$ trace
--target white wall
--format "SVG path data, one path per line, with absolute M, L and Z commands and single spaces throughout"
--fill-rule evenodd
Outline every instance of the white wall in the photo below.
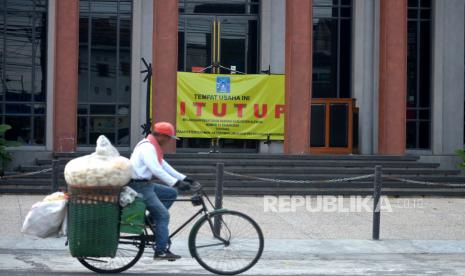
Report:
M 47 45 L 47 96 L 46 103 L 47 101 L 46 122 L 46 150 L 51 151 L 53 150 L 53 116 L 54 94 L 54 68 L 55 36 L 55 10 L 56 0 L 49 0 L 48 4 L 48 8 Z

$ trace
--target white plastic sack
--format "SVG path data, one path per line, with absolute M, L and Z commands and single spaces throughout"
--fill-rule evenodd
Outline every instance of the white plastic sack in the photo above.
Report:
M 71 186 L 77 186 L 81 187 L 86 186 L 124 186 L 129 182 L 132 176 L 132 167 L 130 162 L 127 158 L 120 156 L 117 150 L 112 146 L 110 142 L 105 136 L 101 135 L 97 140 L 96 151 L 92 154 L 74 159 L 67 163 L 64 173 L 67 184 Z
M 58 235 L 58 231 L 59 232 L 66 214 L 66 208 L 67 200 L 57 200 L 53 201 L 43 201 L 35 203 L 27 215 L 23 224 L 21 232 L 27 234 L 36 236 L 42 238 Z
M 60 236 L 67 236 L 67 223 L 68 217 L 67 212 L 65 212 L 65 216 L 62 224 L 58 234 Z
M 67 196 L 62 192 L 55 192 L 45 197 L 42 201 L 44 202 L 59 201 L 63 200 L 67 200 Z
M 119 200 L 120 206 L 124 207 L 130 204 L 135 201 L 135 198 L 140 195 L 134 190 L 128 186 L 124 186 L 120 194 L 120 198 Z

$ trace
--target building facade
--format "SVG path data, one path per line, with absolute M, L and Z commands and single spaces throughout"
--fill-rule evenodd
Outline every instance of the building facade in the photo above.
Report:
M 140 126 L 146 122 L 147 91 L 142 58 L 151 63 L 153 80 L 153 119 L 176 122 L 176 71 L 201 71 L 213 64 L 221 64 L 224 68 L 207 69 L 206 73 L 229 73 L 228 67 L 250 74 L 264 73 L 286 74 L 286 103 L 285 140 L 280 142 L 223 139 L 219 146 L 226 151 L 268 153 L 313 154 L 312 148 L 324 143 L 324 127 L 316 119 L 326 114 L 318 103 L 318 99 L 353 100 L 357 111 L 354 133 L 359 154 L 419 155 L 426 160 L 441 161 L 443 166 L 450 167 L 456 162 L 454 151 L 464 145 L 465 2 L 461 0 L 182 0 L 66 0 L 2 0 L 0 4 L 0 115 L 2 122 L 13 126 L 5 138 L 21 141 L 24 145 L 14 149 L 15 163 L 23 163 L 58 152 L 90 151 L 98 135 L 105 134 L 121 151 L 129 151 L 142 136 Z M 212 141 L 205 139 L 183 139 L 170 151 L 209 151 Z M 337 137 L 349 134 L 335 132 L 329 143 L 338 144 Z M 333 118 L 339 118 L 335 109 Z

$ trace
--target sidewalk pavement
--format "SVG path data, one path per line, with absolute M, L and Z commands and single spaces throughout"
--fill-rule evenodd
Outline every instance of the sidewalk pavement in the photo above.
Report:
M 294 213 L 288 208 L 281 208 L 281 212 L 265 212 L 265 201 L 271 199 L 262 197 L 224 197 L 224 208 L 241 211 L 248 214 L 258 222 L 265 234 L 265 251 L 259 263 L 246 274 L 253 275 L 412 275 L 434 274 L 465 275 L 465 198 L 384 198 L 384 203 L 389 202 L 390 212 L 381 212 L 381 241 L 371 241 L 372 213 L 349 207 L 355 202 L 350 198 L 341 199 L 337 209 L 329 208 L 326 212 L 298 205 Z M 69 271 L 84 272 L 88 271 L 69 255 L 68 250 L 64 245 L 65 238 L 38 239 L 22 235 L 20 231 L 23 220 L 31 206 L 35 202 L 41 200 L 44 196 L 10 195 L 0 195 L 0 216 L 3 221 L 0 231 L 0 270 Z M 144 258 L 130 271 L 136 272 L 173 273 L 207 273 L 189 256 L 186 239 L 189 231 L 185 230 L 173 242 L 173 251 L 182 255 L 184 258 L 174 264 L 154 264 L 151 258 Z M 171 209 L 171 225 L 173 229 L 184 221 L 194 213 L 194 207 L 188 203 L 178 202 Z M 314 207 L 318 205 L 318 198 L 312 197 L 309 202 Z M 323 197 L 330 202 L 338 198 Z M 150 252 L 146 250 L 146 256 L 150 257 Z M 371 200 L 368 205 L 372 206 Z
M 361 212 L 347 212 L 358 210 L 350 207 L 354 202 L 354 198 L 344 198 L 339 207 L 342 212 L 329 208 L 329 212 L 316 211 L 316 206 L 321 203 L 321 198 L 311 197 L 312 208 L 310 212 L 304 207 L 297 207 L 295 212 L 284 206 L 280 210 L 285 212 L 275 212 L 269 203 L 267 212 L 265 212 L 266 202 L 271 202 L 265 197 L 225 197 L 223 205 L 226 208 L 243 212 L 255 219 L 261 227 L 267 239 L 361 239 L 370 240 L 372 233 L 372 213 L 362 209 Z M 389 202 L 393 212 L 381 212 L 381 239 L 438 240 L 465 240 L 465 198 L 440 198 L 424 197 L 394 198 L 383 198 L 382 202 Z M 2 218 L 2 226 L 0 230 L 0 236 L 8 235 L 21 237 L 20 229 L 25 217 L 33 204 L 45 196 L 17 195 L 0 195 L 0 218 Z M 176 202 L 170 210 L 171 216 L 171 226 L 173 230 L 193 214 L 195 209 L 189 202 Z M 322 197 L 329 200 L 336 198 L 330 197 Z M 367 206 L 372 206 L 372 201 L 370 200 Z

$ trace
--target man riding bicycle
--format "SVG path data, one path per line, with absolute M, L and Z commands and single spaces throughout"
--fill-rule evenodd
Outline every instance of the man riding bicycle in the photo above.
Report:
M 168 210 L 176 199 L 178 194 L 178 190 L 183 191 L 189 190 L 194 181 L 176 170 L 167 163 L 163 158 L 163 153 L 161 146 L 168 144 L 173 139 L 177 139 L 173 125 L 167 122 L 158 122 L 153 125 L 151 133 L 137 144 L 130 158 L 133 168 L 133 173 L 132 180 L 129 186 L 143 195 L 146 207 L 150 214 L 149 217 L 151 222 L 155 224 L 155 239 L 156 241 L 154 259 L 167 260 L 173 261 L 181 257 L 173 253 L 168 249 L 169 235 L 168 225 L 170 216 Z M 165 185 L 156 183 L 152 180 L 153 176 Z

